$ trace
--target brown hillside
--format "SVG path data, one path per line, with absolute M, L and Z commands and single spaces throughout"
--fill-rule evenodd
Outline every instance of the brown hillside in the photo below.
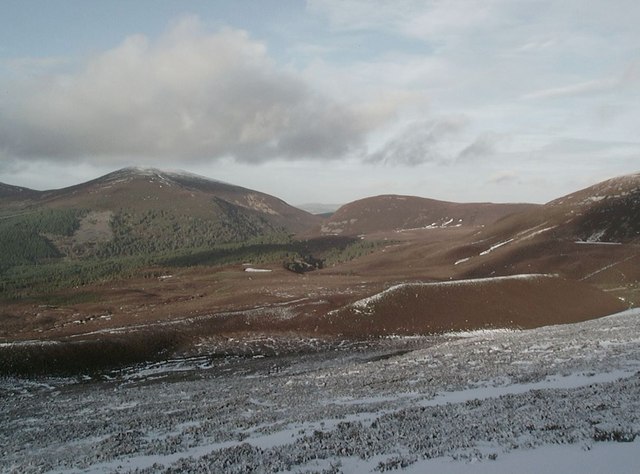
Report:
M 13 215 L 18 212 L 38 197 L 39 192 L 31 189 L 0 183 L 0 217 Z
M 38 195 L 38 191 L 35 191 L 27 188 L 10 185 L 4 183 L 0 183 L 0 200 L 20 200 L 29 199 L 33 198 Z
M 458 262 L 456 277 L 473 277 L 493 275 L 505 275 L 524 272 L 558 272 L 567 277 L 592 281 L 629 284 L 640 280 L 640 219 L 640 175 L 629 175 L 606 181 L 553 201 L 541 207 L 506 217 L 495 224 L 468 237 L 469 244 L 449 253 L 449 258 L 453 263 Z
M 530 238 L 535 233 L 549 232 L 554 238 L 595 243 L 600 242 L 619 242 L 623 243 L 640 241 L 640 173 L 611 179 L 552 201 L 540 207 L 510 216 L 478 235 L 488 239 L 510 237 Z
M 420 334 L 482 328 L 532 328 L 546 325 L 570 323 L 592 319 L 624 310 L 628 307 L 620 300 L 586 284 L 546 275 L 529 275 L 512 277 L 433 283 L 415 283 L 398 285 L 372 297 L 360 300 L 342 309 L 328 313 L 316 323 L 319 332 L 352 336 L 397 334 Z
M 320 232 L 324 234 L 358 235 L 384 231 L 395 231 L 424 228 L 428 229 L 466 227 L 478 227 L 490 224 L 507 215 L 536 208 L 536 205 L 528 204 L 460 203 L 455 203 L 411 196 L 384 195 L 362 199 L 342 206 L 321 227 Z
M 419 334 L 483 328 L 528 327 L 576 322 L 614 313 L 640 303 L 640 243 L 637 238 L 638 175 L 614 179 L 540 206 L 528 206 L 491 224 L 480 223 L 497 216 L 477 211 L 483 205 L 468 205 L 469 214 L 453 214 L 452 209 L 466 209 L 464 205 L 393 196 L 370 199 L 387 206 L 365 214 L 367 199 L 344 207 L 341 212 L 361 206 L 363 214 L 341 229 L 343 233 L 371 231 L 367 238 L 383 241 L 354 259 L 303 274 L 294 274 L 275 261 L 265 266 L 249 261 L 263 272 L 252 273 L 240 263 L 223 267 L 152 267 L 134 277 L 64 289 L 41 299 L 3 302 L 1 342 L 38 339 L 65 342 L 98 339 L 137 347 L 141 340 L 158 340 L 162 351 L 186 353 L 203 350 L 207 344 L 242 347 L 244 340 L 256 337 L 366 337 L 390 334 Z M 225 203 L 232 217 L 235 212 L 257 213 L 255 201 L 245 197 L 241 188 L 198 182 L 198 178 L 149 175 L 116 175 L 79 187 L 49 193 L 50 205 L 75 202 L 79 195 L 98 201 L 108 194 L 117 202 L 132 202 L 130 182 L 134 181 L 136 205 L 143 206 L 150 197 L 179 211 L 208 212 L 212 202 Z M 424 200 L 443 213 L 439 222 L 424 211 L 424 221 L 414 220 Z M 277 213 L 277 201 L 268 201 L 269 209 Z M 214 189 L 225 193 L 225 198 L 209 195 Z M 524 274 L 556 274 L 560 276 L 516 276 Z M 388 220 L 370 216 L 390 215 Z
M 293 233 L 305 230 L 318 223 L 320 218 L 291 206 L 279 199 L 263 193 L 184 172 L 171 172 L 148 168 L 125 168 L 88 182 L 66 188 L 39 193 L 36 199 L 31 203 L 31 207 L 82 208 L 97 211 L 116 211 L 120 209 L 130 209 L 138 211 L 146 211 L 152 209 L 160 209 L 178 214 L 211 219 L 220 213 L 220 204 L 234 208 L 239 212 L 252 214 L 264 219 L 273 226 L 282 227 Z

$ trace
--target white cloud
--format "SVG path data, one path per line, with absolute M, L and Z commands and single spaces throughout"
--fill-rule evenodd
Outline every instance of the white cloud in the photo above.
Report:
M 618 83 L 618 81 L 611 79 L 602 79 L 582 82 L 575 84 L 536 91 L 526 94 L 522 98 L 526 100 L 556 98 L 570 96 L 574 96 L 598 93 L 609 91 L 616 87 Z
M 357 30 L 375 29 L 380 30 L 393 31 L 416 38 L 431 40 L 444 36 L 450 37 L 477 28 L 492 28 L 501 23 L 501 18 L 497 15 L 495 6 L 504 2 L 491 0 L 400 0 L 393 2 L 373 2 L 366 0 L 306 0 L 310 11 L 326 16 L 335 28 Z
M 545 99 L 587 95 L 593 95 L 612 92 L 624 93 L 627 89 L 640 86 L 640 60 L 633 60 L 627 65 L 622 73 L 615 76 L 580 82 L 563 86 L 549 88 L 528 93 L 523 96 L 524 100 L 539 99 Z
M 576 158 L 582 161 L 589 159 L 607 157 L 614 158 L 635 157 L 640 156 L 640 142 L 622 142 L 581 139 L 564 138 L 554 140 L 538 149 L 540 153 L 553 158 L 561 157 L 568 158 Z
M 337 193 L 340 186 L 350 189 L 343 199 L 384 192 L 435 194 L 450 199 L 548 200 L 575 189 L 577 175 L 587 168 L 585 179 L 636 170 L 638 154 L 637 139 L 640 90 L 640 3 L 636 0 L 395 0 L 308 0 L 306 14 L 296 25 L 270 17 L 250 33 L 232 27 L 212 33 L 203 30 L 194 19 L 180 20 L 161 37 L 136 35 L 88 60 L 37 58 L 42 51 L 23 49 L 30 58 L 0 60 L 0 180 L 14 182 L 17 166 L 29 165 L 29 173 L 58 173 L 58 183 L 85 158 L 83 173 L 89 178 L 120 165 L 136 163 L 187 169 L 242 184 L 282 193 L 282 178 L 292 183 L 299 175 L 294 202 L 308 202 L 309 180 L 314 179 L 315 201 Z M 244 4 L 237 9 L 246 17 L 242 27 L 255 28 L 254 10 Z M 215 6 L 203 11 L 207 22 L 239 21 L 222 15 L 218 19 Z M 504 170 L 518 170 L 518 186 L 508 186 Z M 144 18 L 135 19 L 142 32 L 155 31 Z M 335 178 L 333 170 L 347 162 L 349 167 L 337 171 L 348 177 Z M 422 175 L 429 175 L 427 183 L 408 185 Z M 385 164 L 363 168 L 363 162 Z M 455 118 L 465 117 L 462 123 L 448 123 Z M 336 158 L 328 168 L 323 160 Z
M 449 41 L 455 40 L 457 35 L 473 33 L 478 30 L 494 29 L 501 26 L 503 20 L 494 7 L 495 2 L 488 0 L 483 1 L 467 0 L 453 0 L 449 1 L 436 1 L 422 4 L 426 7 L 423 11 L 408 15 L 402 26 L 402 31 L 407 35 L 429 41 L 445 38 Z
M 45 76 L 26 85 L 10 84 L 13 93 L 0 99 L 0 145 L 7 154 L 29 158 L 73 159 L 84 157 L 98 157 L 115 163 L 136 157 L 140 160 L 155 160 L 169 157 L 181 160 L 208 160 L 228 156 L 247 162 L 259 162 L 274 158 L 297 159 L 320 159 L 339 158 L 361 147 L 366 134 L 376 122 L 365 115 L 368 110 L 336 101 L 314 89 L 297 73 L 279 68 L 269 56 L 265 44 L 251 39 L 245 31 L 226 29 L 213 34 L 204 33 L 195 18 L 187 18 L 177 23 L 161 38 L 155 42 L 142 35 L 130 36 L 120 45 L 93 58 L 76 74 Z
M 379 28 L 383 25 L 395 27 L 402 22 L 415 3 L 413 0 L 399 0 L 393 3 L 381 2 L 373 3 L 366 0 L 350 0 L 346 1 L 336 0 L 307 0 L 307 6 L 310 11 L 327 17 L 336 28 L 347 29 L 364 29 Z
M 440 62 L 448 73 L 451 90 L 466 99 L 473 95 L 468 93 L 475 89 L 479 98 L 511 100 L 524 96 L 531 98 L 554 97 L 607 90 L 619 78 L 607 79 L 611 71 L 616 71 L 638 56 L 640 3 L 635 0 L 618 0 L 614 4 L 597 0 L 523 0 L 516 2 L 509 0 L 402 0 L 398 2 L 372 2 L 364 0 L 308 0 L 309 9 L 327 18 L 332 26 L 343 31 L 366 30 L 374 33 L 382 31 L 401 37 L 422 40 L 426 46 L 422 57 Z M 383 55 L 394 49 L 388 50 L 381 49 Z

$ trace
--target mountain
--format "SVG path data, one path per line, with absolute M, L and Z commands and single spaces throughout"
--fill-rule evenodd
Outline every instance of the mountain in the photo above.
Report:
M 326 221 L 322 224 L 320 232 L 324 234 L 355 235 L 368 234 L 381 231 L 393 231 L 423 228 L 424 229 L 470 227 L 478 227 L 490 224 L 507 215 L 533 209 L 539 206 L 531 204 L 456 203 L 411 196 L 392 195 L 382 195 L 354 201 L 341 207 Z
M 102 211 L 106 210 L 113 211 L 123 208 L 145 211 L 152 209 L 161 209 L 187 213 L 199 217 L 210 217 L 215 210 L 212 206 L 212 199 L 225 202 L 239 212 L 249 212 L 267 220 L 270 225 L 284 227 L 287 231 L 296 232 L 303 230 L 316 223 L 318 219 L 307 213 L 291 206 L 279 199 L 263 193 L 182 171 L 166 171 L 153 168 L 144 168 L 133 167 L 122 169 L 88 182 L 62 189 L 43 192 L 38 203 L 54 207 L 83 207 Z
M 546 272 L 556 272 L 572 278 L 613 283 L 633 282 L 640 278 L 638 245 L 640 241 L 640 174 L 632 174 L 611 179 L 554 200 L 540 207 L 506 217 L 492 226 L 470 236 L 468 245 L 457 248 L 451 255 L 465 272 L 462 276 L 501 275 L 525 271 Z
M 3 255 L 0 267 L 15 263 L 31 263 L 53 258 L 70 257 L 137 255 L 213 246 L 267 238 L 272 235 L 297 233 L 317 224 L 320 218 L 293 207 L 278 198 L 256 191 L 213 180 L 191 173 L 166 171 L 150 168 L 125 168 L 87 182 L 61 189 L 38 192 L 4 185 L 0 190 L 5 198 L 0 201 L 0 215 L 10 215 L 0 225 Z
M 543 227 L 551 231 L 556 238 L 591 243 L 627 243 L 640 241 L 640 174 L 632 174 L 611 179 L 554 200 L 538 208 L 516 215 L 511 216 L 485 233 L 491 235 L 526 234 L 529 229 L 541 231 L 532 227 Z
M 41 373 L 67 369 L 89 360 L 106 366 L 184 354 L 228 353 L 227 349 L 246 350 L 245 342 L 262 338 L 279 351 L 277 340 L 355 338 L 401 334 L 428 334 L 466 329 L 529 327 L 569 323 L 603 316 L 640 304 L 640 242 L 639 237 L 640 175 L 629 175 L 606 181 L 542 205 L 459 204 L 405 196 L 382 196 L 357 201 L 342 207 L 331 220 L 323 221 L 268 195 L 186 173 L 144 169 L 125 169 L 70 188 L 40 192 L 12 201 L 12 214 L 2 200 L 0 226 L 0 343 L 39 339 L 61 343 L 26 347 L 26 354 L 1 343 L 0 357 L 32 370 L 42 360 Z M 312 234 L 302 224 L 320 229 L 324 221 L 324 233 L 344 234 L 292 240 L 287 232 L 300 228 L 302 237 Z M 306 266 L 314 268 L 303 275 L 288 270 Z M 5 194 L 15 196 L 24 192 L 8 187 Z M 372 232 L 367 240 L 353 236 Z
M 594 243 L 640 243 L 640 173 L 613 178 L 564 197 L 550 202 L 544 208 L 549 219 L 554 223 L 565 238 Z
M 21 208 L 25 203 L 34 199 L 40 194 L 39 192 L 28 188 L 20 187 L 7 184 L 0 182 L 0 218 L 4 215 L 11 214 L 17 209 Z
M 32 198 L 38 194 L 38 192 L 30 189 L 11 185 L 0 182 L 0 200 L 14 200 L 27 199 Z

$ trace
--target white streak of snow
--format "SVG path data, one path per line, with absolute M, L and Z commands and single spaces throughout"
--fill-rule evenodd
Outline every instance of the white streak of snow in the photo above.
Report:
M 513 241 L 515 239 L 510 239 L 499 243 L 492 246 L 488 249 L 480 253 L 479 255 L 482 256 L 486 255 L 499 248 Z

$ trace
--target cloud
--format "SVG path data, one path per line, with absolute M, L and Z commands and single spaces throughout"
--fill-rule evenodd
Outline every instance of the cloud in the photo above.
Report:
M 640 142 L 626 141 L 610 141 L 569 138 L 560 138 L 552 141 L 538 150 L 542 155 L 549 156 L 556 160 L 559 157 L 574 157 L 583 160 L 586 158 L 607 157 L 611 158 L 616 157 L 637 157 L 640 152 Z
M 497 13 L 494 5 L 502 2 L 490 1 L 458 0 L 437 1 L 411 0 L 400 0 L 393 2 L 378 2 L 372 7 L 372 2 L 365 0 L 306 0 L 310 11 L 326 16 L 334 27 L 341 29 L 362 30 L 373 29 L 393 31 L 411 37 L 427 40 L 439 39 L 444 36 L 453 37 L 462 33 L 479 28 L 490 29 L 501 23 L 501 17 Z
M 628 64 L 624 71 L 619 76 L 610 77 L 587 81 L 580 82 L 564 86 L 539 90 L 525 94 L 522 98 L 526 100 L 537 99 L 546 99 L 588 95 L 594 95 L 618 91 L 640 85 L 640 60 L 634 60 Z
M 405 21 L 403 28 L 404 33 L 410 36 L 426 40 L 446 38 L 449 40 L 454 39 L 459 35 L 473 33 L 478 30 L 490 30 L 502 26 L 502 17 L 494 6 L 495 2 L 489 1 L 452 0 L 444 2 L 432 2 L 421 12 L 409 16 Z
M 475 138 L 477 139 L 461 150 L 456 157 L 456 161 L 462 161 L 473 160 L 479 158 L 484 158 L 495 154 L 497 150 L 497 145 L 502 139 L 502 137 L 495 133 L 490 132 L 486 132 Z
M 199 161 L 230 157 L 243 162 L 260 162 L 272 159 L 324 159 L 339 158 L 360 148 L 373 123 L 362 108 L 332 100 L 316 90 L 298 74 L 278 67 L 268 54 L 265 45 L 250 38 L 245 31 L 224 29 L 214 34 L 204 32 L 195 18 L 186 18 L 177 23 L 155 42 L 142 35 L 130 36 L 118 46 L 94 57 L 73 74 L 40 76 L 26 83 L 13 82 L 5 86 L 11 93 L 0 96 L 0 148 L 6 155 L 32 159 L 44 158 L 64 161 L 97 156 L 101 161 L 154 160 L 165 158 Z
M 379 149 L 368 156 L 365 160 L 370 163 L 396 164 L 413 166 L 429 162 L 442 163 L 450 160 L 450 139 L 458 135 L 465 127 L 467 120 L 463 117 L 449 117 L 435 120 L 415 121 L 406 126 L 393 138 L 388 141 Z
M 501 171 L 496 173 L 489 177 L 488 183 L 493 184 L 508 184 L 513 183 L 521 181 L 520 180 L 519 174 L 513 171 L 507 170 L 505 171 Z
M 610 91 L 617 87 L 619 83 L 619 81 L 615 79 L 602 79 L 598 80 L 591 80 L 565 86 L 539 90 L 524 95 L 523 99 L 527 100 L 538 99 L 545 99 L 584 95 L 595 94 Z
M 336 0 L 307 0 L 307 6 L 310 11 L 327 17 L 332 24 L 337 28 L 346 29 L 365 29 L 378 28 L 384 25 L 396 27 L 405 18 L 406 12 L 411 9 L 414 0 L 399 0 L 392 5 L 385 3 L 378 4 L 373 9 L 371 2 L 364 0 L 350 0 L 346 1 Z

